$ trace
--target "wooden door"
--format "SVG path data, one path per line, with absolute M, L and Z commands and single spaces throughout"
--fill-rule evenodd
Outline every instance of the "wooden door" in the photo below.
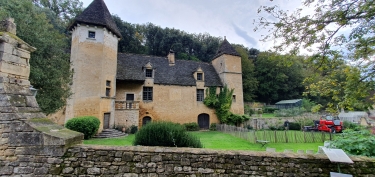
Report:
M 110 125 L 110 113 L 104 113 L 104 120 L 103 125 L 104 123 L 103 128 L 104 129 L 109 129 Z
M 209 115 L 207 114 L 200 114 L 198 117 L 198 123 L 200 128 L 203 129 L 209 129 L 209 123 L 210 125 L 209 119 Z

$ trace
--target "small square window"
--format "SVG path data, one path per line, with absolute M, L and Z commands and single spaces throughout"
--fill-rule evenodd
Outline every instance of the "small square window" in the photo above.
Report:
M 153 73 L 153 70 L 151 69 L 146 69 L 145 73 L 146 77 L 152 77 Z
M 106 88 L 106 97 L 109 97 L 110 95 L 110 91 L 111 89 L 110 88 Z
M 233 95 L 232 98 L 232 102 L 236 102 L 236 95 Z
M 110 87 L 111 85 L 111 81 L 107 80 L 106 83 L 106 87 Z
M 203 73 L 197 73 L 197 80 L 203 80 Z
M 89 31 L 88 34 L 88 38 L 93 38 L 94 40 L 95 36 L 95 32 L 91 31 Z
M 203 101 L 204 99 L 204 90 L 202 89 L 197 89 L 197 101 Z

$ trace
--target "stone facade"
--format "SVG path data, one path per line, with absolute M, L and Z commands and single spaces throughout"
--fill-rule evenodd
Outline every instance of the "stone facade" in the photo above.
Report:
M 40 110 L 35 98 L 32 94 L 30 90 L 29 74 L 30 68 L 29 62 L 30 58 L 30 53 L 36 49 L 19 39 L 15 34 L 17 26 L 13 23 L 13 19 L 8 19 L 0 23 L 7 26 L 0 27 L 0 135 L 0 176 L 47 176 L 54 163 L 58 165 L 63 161 L 59 158 L 65 153 L 66 148 L 74 144 L 80 143 L 83 138 L 83 134 L 71 131 L 57 125 L 46 119 L 44 114 Z
M 71 68 L 74 72 L 73 77 L 73 83 L 71 87 L 73 94 L 67 102 L 65 122 L 74 117 L 91 115 L 97 117 L 101 122 L 99 131 L 104 128 L 109 128 L 114 126 L 115 94 L 116 96 L 116 77 L 117 57 L 117 51 L 118 37 L 103 27 L 84 25 L 78 25 L 73 29 L 72 36 L 71 59 Z M 104 117 L 105 114 L 109 114 L 109 120 L 105 122 Z
M 198 116 L 201 114 L 207 114 L 209 117 L 209 123 L 219 123 L 216 115 L 213 109 L 211 109 L 204 105 L 202 101 L 197 101 L 196 96 L 196 91 L 199 86 L 189 86 L 167 85 L 152 84 L 153 90 L 153 101 L 142 101 L 142 96 L 143 86 L 152 85 L 147 82 L 144 84 L 137 84 L 133 83 L 125 84 L 117 84 L 117 91 L 116 101 L 125 101 L 125 94 L 134 94 L 135 99 L 139 105 L 136 110 L 138 111 L 137 117 L 133 116 L 125 116 L 127 111 L 128 112 L 134 111 L 134 109 L 124 110 L 120 109 L 116 111 L 116 124 L 123 125 L 124 121 L 126 122 L 125 126 L 134 125 L 141 127 L 143 125 L 145 117 L 149 117 L 153 121 L 169 121 L 183 123 L 198 122 Z M 137 124 L 128 124 L 131 122 Z M 207 88 L 202 86 L 202 89 Z
M 55 173 L 64 176 L 96 176 L 139 177 L 197 177 L 201 176 L 214 177 L 227 177 L 274 176 L 286 177 L 315 176 L 326 177 L 330 176 L 330 172 L 337 172 L 337 164 L 331 163 L 325 155 L 305 155 L 289 153 L 262 152 L 240 151 L 220 151 L 200 149 L 186 148 L 148 147 L 115 147 L 93 146 L 81 146 L 81 145 L 69 149 L 64 157 L 66 157 L 60 166 L 64 167 L 60 173 Z M 350 157 L 356 163 L 352 164 L 340 164 L 342 173 L 351 174 L 357 177 L 375 177 L 375 159 L 362 157 Z

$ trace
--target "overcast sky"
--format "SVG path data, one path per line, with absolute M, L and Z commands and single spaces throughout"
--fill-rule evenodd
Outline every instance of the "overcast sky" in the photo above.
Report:
M 243 45 L 250 48 L 256 48 L 263 51 L 271 48 L 272 42 L 265 43 L 260 41 L 262 35 L 266 34 L 265 31 L 261 32 L 254 32 L 254 26 L 253 21 L 259 17 L 257 11 L 260 6 L 266 5 L 268 6 L 277 5 L 284 9 L 294 10 L 296 8 L 301 6 L 301 0 L 213 0 L 104 0 L 110 12 L 119 16 L 124 21 L 134 24 L 142 24 L 150 22 L 163 28 L 167 27 L 182 30 L 189 33 L 208 33 L 212 36 L 226 37 L 229 42 Z M 80 0 L 84 3 L 83 6 L 87 7 L 93 0 Z

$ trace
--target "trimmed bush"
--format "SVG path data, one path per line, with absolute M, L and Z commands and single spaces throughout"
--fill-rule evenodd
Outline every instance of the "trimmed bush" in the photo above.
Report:
M 82 116 L 84 117 L 79 117 L 73 118 L 67 121 L 67 122 L 65 125 L 65 127 L 71 130 L 83 133 L 84 135 L 84 139 L 89 139 L 95 135 L 99 129 L 100 123 L 99 119 L 93 116 Z
M 133 145 L 154 146 L 180 147 L 187 147 L 202 148 L 202 144 L 198 138 L 188 133 L 182 125 L 170 122 L 160 122 L 154 121 L 156 122 L 151 122 L 142 127 L 135 135 L 135 139 L 134 140 Z
M 183 125 L 187 131 L 199 131 L 200 129 L 199 125 L 197 124 L 199 123 L 192 122 L 191 123 L 187 123 L 183 124 Z

